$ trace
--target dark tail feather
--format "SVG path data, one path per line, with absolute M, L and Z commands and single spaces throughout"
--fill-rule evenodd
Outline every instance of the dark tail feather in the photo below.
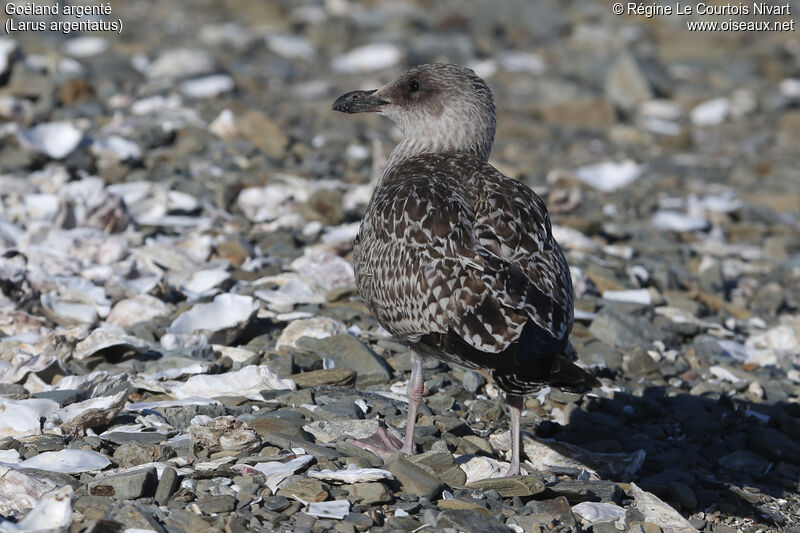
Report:
M 511 371 L 503 371 L 506 369 L 497 369 L 492 372 L 492 376 L 499 387 L 509 394 L 529 394 L 537 391 L 544 385 L 549 385 L 560 388 L 582 392 L 592 388 L 602 386 L 601 382 L 593 375 L 577 365 L 566 356 L 558 354 L 549 359 L 550 366 L 547 370 L 532 368 L 516 367 Z M 529 372 L 532 370 L 540 370 L 537 372 Z
M 600 387 L 601 383 L 597 378 L 562 355 L 558 355 L 554 358 L 548 383 L 554 386 L 568 388 L 587 388 Z

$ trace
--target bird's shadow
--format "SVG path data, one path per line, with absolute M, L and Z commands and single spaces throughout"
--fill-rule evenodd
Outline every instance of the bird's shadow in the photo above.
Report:
M 631 481 L 656 495 L 686 515 L 700 511 L 711 512 L 719 510 L 723 515 L 733 515 L 775 527 L 785 526 L 785 521 L 775 508 L 764 505 L 764 496 L 783 499 L 790 493 L 797 492 L 800 479 L 800 404 L 781 402 L 771 404 L 742 401 L 723 394 L 700 396 L 683 393 L 671 396 L 664 387 L 649 387 L 639 396 L 618 392 L 611 398 L 590 398 L 587 409 L 576 409 L 570 415 L 566 427 L 549 421 L 536 428 L 539 436 L 567 442 L 600 453 L 646 451 L 646 459 L 632 478 L 613 481 Z

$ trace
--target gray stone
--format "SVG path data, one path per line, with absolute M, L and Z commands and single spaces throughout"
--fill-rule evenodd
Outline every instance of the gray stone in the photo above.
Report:
M 293 474 L 279 484 L 276 495 L 287 497 L 297 497 L 306 502 L 321 502 L 326 500 L 329 495 L 327 485 L 316 479 Z
M 457 510 L 448 510 L 440 512 L 436 520 L 436 527 L 443 528 L 453 528 L 459 531 L 469 532 L 494 533 L 511 533 L 513 530 L 506 525 L 481 511 L 469 509 L 459 509 Z
M 479 390 L 486 384 L 486 380 L 483 376 L 476 372 L 471 370 L 464 372 L 462 383 L 465 389 L 470 393 L 475 394 Z
M 168 438 L 164 434 L 155 432 L 140 432 L 136 433 L 132 432 L 113 432 L 106 434 L 106 438 L 112 442 L 122 445 L 126 443 L 137 443 L 145 445 L 152 444 L 158 444 L 165 440 Z
M 303 426 L 304 430 L 312 434 L 318 442 L 325 444 L 349 438 L 358 439 L 366 438 L 372 435 L 380 429 L 380 421 L 376 419 L 362 420 L 357 420 L 339 419 L 341 420 L 331 421 L 322 420 L 309 423 Z
M 589 480 L 585 481 L 567 480 L 561 480 L 554 484 L 547 486 L 546 495 L 563 496 L 572 504 L 576 504 L 586 501 L 620 502 L 623 495 L 622 490 L 614 483 L 610 481 L 600 480 Z
M 215 496 L 201 497 L 198 501 L 198 506 L 204 514 L 215 514 L 232 512 L 236 507 L 236 498 L 231 495 L 221 495 Z
M 673 481 L 668 484 L 668 489 L 674 500 L 680 503 L 682 509 L 691 510 L 697 507 L 698 502 L 693 490 L 684 483 Z
M 154 531 L 158 533 L 164 533 L 165 529 L 155 517 L 157 510 L 153 505 L 144 505 L 138 502 L 125 501 L 115 502 L 114 507 L 107 512 L 106 519 L 111 520 L 118 524 L 122 524 L 123 529 L 132 529 L 150 531 Z
M 348 491 L 348 498 L 353 504 L 372 505 L 386 503 L 390 503 L 393 499 L 391 491 L 381 482 L 365 482 L 350 485 L 345 487 Z
M 554 525 L 565 526 L 572 528 L 576 528 L 576 521 L 571 509 L 570 504 L 566 497 L 561 496 L 554 499 L 539 501 L 533 500 L 526 504 L 525 508 L 529 516 L 537 525 L 549 528 L 553 527 Z
M 144 468 L 107 476 L 102 478 L 93 480 L 88 483 L 88 494 L 95 496 L 102 496 L 109 497 L 121 500 L 130 500 L 153 494 L 155 490 L 157 481 L 157 474 L 155 468 Z
M 409 460 L 415 464 L 429 467 L 437 476 L 442 481 L 453 487 L 462 486 L 466 483 L 466 474 L 455 462 L 452 454 L 448 452 L 435 451 L 424 452 L 424 453 L 409 457 Z
M 473 490 L 487 491 L 494 490 L 502 497 L 510 497 L 519 496 L 521 497 L 530 496 L 541 493 L 545 490 L 545 483 L 541 477 L 533 474 L 528 475 L 523 475 L 492 478 L 472 482 L 467 484 L 466 487 Z
M 350 335 L 336 335 L 321 339 L 302 338 L 297 344 L 302 348 L 312 352 L 321 357 L 331 358 L 335 363 L 337 368 L 351 369 L 357 372 L 356 387 L 363 387 L 383 383 L 387 383 L 391 377 L 391 369 L 387 363 L 359 340 Z
M 628 51 L 623 50 L 618 56 L 609 70 L 605 82 L 605 96 L 613 105 L 622 110 L 628 112 L 634 111 L 639 103 L 652 99 L 654 95 L 649 83 L 637 60 L 628 52 Z
M 290 375 L 289 377 L 296 383 L 297 387 L 301 389 L 310 388 L 321 386 L 330 386 L 351 387 L 357 382 L 357 371 L 346 368 L 334 368 L 315 370 Z
M 175 451 L 171 448 L 167 446 L 141 444 L 136 442 L 126 442 L 118 447 L 114 452 L 113 457 L 118 464 L 122 467 L 136 466 L 141 464 L 155 462 L 162 462 L 175 456 Z
M 694 484 L 695 480 L 693 475 L 681 469 L 675 468 L 667 468 L 659 473 L 641 478 L 637 484 L 645 490 L 656 491 L 666 490 L 670 483 L 675 482 L 679 482 L 688 485 Z
M 195 424 L 190 426 L 187 431 L 196 450 L 202 449 L 210 453 L 221 451 L 254 452 L 261 448 L 261 439 L 257 431 L 248 424 L 231 416 L 222 416 L 202 424 Z
M 403 455 L 398 453 L 393 455 L 386 459 L 385 468 L 391 472 L 401 485 L 403 491 L 412 494 L 432 500 L 438 496 L 444 487 L 444 484 L 434 475 L 419 466 L 412 463 Z
M 631 346 L 639 346 L 650 347 L 652 341 L 660 340 L 668 343 L 672 343 L 672 333 L 660 329 L 653 325 L 650 321 L 632 314 L 624 314 L 604 308 L 591 323 L 589 330 L 594 337 L 612 346 L 622 347 Z
M 769 464 L 769 461 L 763 457 L 749 450 L 738 450 L 721 457 L 719 460 L 720 465 L 734 472 L 761 473 L 765 471 Z
M 108 498 L 97 496 L 84 495 L 75 497 L 73 504 L 73 509 L 85 516 L 87 520 L 94 521 L 101 520 L 106 517 L 114 506 L 114 501 Z
M 748 436 L 749 446 L 755 452 L 779 461 L 786 461 L 795 465 L 800 465 L 800 443 L 793 440 L 778 430 L 772 428 L 758 427 L 749 432 Z
M 266 509 L 271 511 L 280 512 L 286 509 L 291 505 L 291 501 L 287 498 L 283 496 L 275 496 L 265 499 L 263 505 Z
M 32 398 L 39 398 L 52 400 L 57 402 L 61 407 L 84 400 L 87 391 L 70 389 L 65 389 L 63 390 L 55 390 L 38 392 L 31 395 Z
M 644 347 L 636 346 L 630 353 L 623 357 L 623 371 L 630 375 L 638 377 L 643 377 L 652 380 L 662 378 L 661 370 L 658 365 L 648 353 Z
M 337 440 L 335 443 L 335 449 L 343 458 L 354 458 L 367 464 L 371 467 L 383 467 L 383 461 L 377 455 L 355 445 L 342 440 Z
M 155 494 L 155 501 L 160 505 L 166 505 L 172 495 L 178 489 L 180 482 L 177 472 L 174 468 L 167 466 L 162 472 Z

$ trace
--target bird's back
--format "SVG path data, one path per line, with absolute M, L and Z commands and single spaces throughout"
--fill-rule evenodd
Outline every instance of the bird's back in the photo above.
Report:
M 527 393 L 544 383 L 580 386 L 594 379 L 564 357 L 572 351 L 567 339 L 573 324 L 573 294 L 568 266 L 553 236 L 545 203 L 528 187 L 503 175 L 485 161 L 464 152 L 414 155 L 387 168 L 365 214 L 354 251 L 354 263 L 359 292 L 380 323 L 419 352 L 459 364 L 491 370 L 498 384 L 510 393 Z

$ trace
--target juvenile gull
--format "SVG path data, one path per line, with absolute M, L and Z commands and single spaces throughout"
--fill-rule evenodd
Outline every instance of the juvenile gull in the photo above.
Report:
M 512 457 L 509 475 L 520 474 L 519 437 L 522 395 L 538 390 L 542 384 L 572 388 L 599 385 L 597 380 L 572 362 L 576 355 L 568 339 L 573 323 L 573 293 L 568 265 L 553 235 L 546 205 L 529 187 L 505 176 L 487 162 L 493 144 L 496 124 L 493 96 L 487 84 L 470 69 L 457 65 L 434 64 L 412 67 L 394 81 L 377 90 L 349 92 L 336 100 L 332 109 L 348 113 L 376 112 L 392 119 L 405 136 L 391 154 L 362 221 L 352 254 L 359 293 L 380 324 L 390 333 L 408 343 L 414 352 L 411 378 L 408 385 L 409 408 L 404 444 L 385 436 L 365 445 L 381 453 L 395 448 L 412 455 L 414 425 L 423 390 L 420 356 L 429 356 L 460 365 L 489 370 L 506 397 L 510 409 L 512 432 Z

